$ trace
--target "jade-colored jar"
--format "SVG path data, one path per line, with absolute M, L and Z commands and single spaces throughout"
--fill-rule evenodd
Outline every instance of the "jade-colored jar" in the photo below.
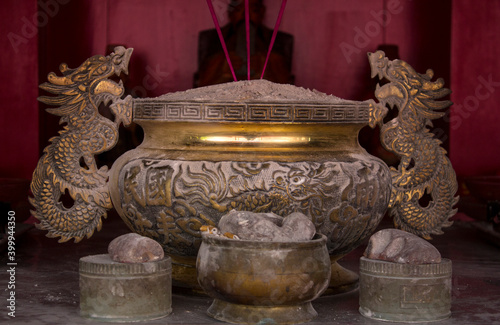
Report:
M 452 262 L 448 259 L 442 259 L 441 263 L 416 265 L 410 264 L 402 264 L 370 259 L 362 257 L 360 263 L 359 311 L 364 316 L 369 318 L 388 321 L 407 322 L 424 322 L 437 321 L 449 318 L 451 314 Z
M 161 260 L 141 263 L 121 263 L 113 261 L 108 254 L 103 254 L 83 257 L 79 261 L 80 287 L 80 316 L 106 322 L 135 322 L 163 318 L 172 312 L 172 299 L 171 260 L 168 256 Z

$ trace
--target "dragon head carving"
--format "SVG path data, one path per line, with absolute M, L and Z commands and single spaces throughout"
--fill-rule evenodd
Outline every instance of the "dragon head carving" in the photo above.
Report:
M 128 63 L 133 50 L 119 46 L 115 48 L 115 52 L 106 57 L 101 55 L 94 56 L 85 61 L 82 65 L 75 69 L 71 69 L 64 63 L 60 65 L 60 70 L 63 75 L 58 77 L 54 72 L 49 73 L 48 78 L 49 82 L 41 84 L 40 88 L 50 93 L 59 95 L 60 97 L 40 96 L 39 100 L 47 105 L 60 106 L 60 107 L 46 109 L 49 113 L 60 116 L 66 116 L 81 112 L 87 108 L 93 108 L 95 112 L 101 103 L 107 104 L 111 101 L 116 101 L 123 95 L 124 91 L 123 85 L 121 81 L 118 83 L 108 78 L 114 75 L 118 76 L 122 73 L 128 73 Z
M 390 61 L 381 50 L 374 53 L 368 53 L 371 69 L 371 77 L 373 78 L 377 76 L 380 80 L 385 79 L 391 81 L 381 86 L 378 83 L 375 91 L 375 95 L 379 102 L 376 107 L 382 111 L 377 115 L 375 124 L 380 124 L 387 113 L 387 105 L 391 108 L 397 106 L 404 116 L 411 113 L 412 118 L 425 119 L 431 120 L 442 117 L 445 113 L 436 111 L 448 107 L 452 104 L 450 101 L 435 101 L 438 99 L 450 94 L 450 89 L 444 88 L 444 81 L 441 77 L 434 81 L 431 80 L 434 76 L 433 70 L 428 69 L 425 74 L 418 73 L 407 63 L 401 60 L 396 60 Z M 412 112 L 402 112 L 406 107 Z

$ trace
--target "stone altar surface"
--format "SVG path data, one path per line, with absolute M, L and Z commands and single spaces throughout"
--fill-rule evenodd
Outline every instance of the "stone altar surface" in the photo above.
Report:
M 2 303 L 0 315 L 0 324 L 49 324 L 53 325 L 64 324 L 103 324 L 79 317 L 78 266 L 78 261 L 81 256 L 105 253 L 109 242 L 114 238 L 129 231 L 118 217 L 111 215 L 104 222 L 106 227 L 89 240 L 85 240 L 76 245 L 71 242 L 59 244 L 54 239 L 46 238 L 44 232 L 32 229 L 17 240 L 16 247 L 17 268 L 16 279 L 16 319 L 8 317 L 6 309 Z M 500 249 L 486 242 L 483 236 L 466 223 L 456 223 L 441 236 L 436 236 L 432 242 L 440 251 L 443 257 L 449 258 L 453 261 L 452 298 L 452 318 L 435 324 L 443 325 L 454 324 L 500 324 Z M 318 318 L 307 324 L 384 324 L 359 315 L 358 290 L 349 293 L 336 296 L 321 297 L 312 303 L 319 314 Z M 136 324 L 225 324 L 214 320 L 205 314 L 210 305 L 212 298 L 187 296 L 174 292 L 172 299 L 173 313 L 165 318 Z M 343 265 L 357 272 L 359 268 L 359 260 L 366 246 L 361 246 L 339 262 Z M 0 279 L 1 297 L 5 299 L 8 278 L 3 275 Z M 6 265 L 6 255 L 4 250 L 1 260 L 0 269 L 5 273 Z M 381 225 L 388 228 L 387 222 Z

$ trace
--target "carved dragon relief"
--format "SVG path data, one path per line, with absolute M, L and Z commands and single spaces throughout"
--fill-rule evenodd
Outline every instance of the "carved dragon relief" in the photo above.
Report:
M 385 211 L 390 194 L 388 168 L 379 160 L 349 162 L 332 160 L 327 162 L 298 162 L 288 163 L 269 161 L 257 163 L 241 162 L 178 161 L 137 158 L 127 162 L 120 171 L 119 184 L 121 202 L 116 206 L 123 211 L 124 220 L 134 232 L 153 238 L 162 243 L 167 253 L 190 256 L 195 255 L 201 242 L 200 227 L 204 225 L 216 226 L 220 218 L 232 209 L 262 213 L 272 212 L 285 217 L 294 212 L 300 212 L 310 217 L 320 232 L 328 237 L 328 248 L 338 253 L 342 249 L 347 251 L 361 241 L 376 228 Z
M 112 207 L 108 186 L 108 166 L 97 167 L 94 156 L 114 147 L 118 139 L 118 127 L 120 123 L 128 125 L 132 118 L 132 97 L 121 98 L 124 92 L 123 84 L 107 79 L 114 75 L 119 76 L 122 72 L 128 74 L 128 63 L 133 49 L 118 47 L 108 56 L 97 55 L 87 60 L 78 68 L 72 70 L 65 64 L 60 65 L 61 77 L 52 72 L 48 76 L 48 82 L 42 84 L 39 88 L 58 96 L 42 96 L 38 99 L 45 104 L 59 107 L 47 109 L 48 112 L 61 117 L 60 122 L 66 124 L 58 136 L 51 139 L 34 172 L 31 187 L 33 195 L 30 201 L 35 210 L 31 213 L 40 220 L 38 228 L 48 231 L 47 237 L 60 237 L 60 243 L 74 238 L 77 243 L 84 237 L 90 238 L 95 230 L 100 230 L 102 223 L 102 217 L 106 217 L 106 211 Z M 101 104 L 107 105 L 111 102 L 110 108 L 116 119 L 112 121 L 100 115 L 98 109 Z M 66 208 L 61 201 L 61 195 L 67 190 L 74 202 L 70 208 Z
M 442 78 L 432 81 L 433 71 L 429 69 L 425 74 L 418 73 L 404 61 L 398 60 L 389 61 L 382 51 L 368 54 L 372 72 L 372 78 L 377 77 L 390 81 L 382 86 L 377 85 L 375 95 L 379 102 L 373 104 L 370 114 L 370 125 L 373 129 L 378 123 L 381 127 L 381 141 L 384 148 L 396 154 L 401 159 L 398 168 L 391 168 L 392 180 L 392 192 L 389 205 L 396 227 L 429 239 L 431 234 L 442 234 L 442 228 L 453 224 L 449 219 L 457 212 L 453 207 L 458 203 L 456 176 L 440 140 L 436 139 L 427 127 L 432 125 L 431 120 L 442 117 L 445 113 L 438 111 L 449 107 L 452 103 L 446 100 L 436 101 L 450 93 L 449 89 L 443 88 L 444 82 Z M 388 111 L 387 106 L 399 108 L 399 116 L 386 123 L 382 122 Z M 427 206 L 422 206 L 418 201 L 427 193 L 433 198 Z

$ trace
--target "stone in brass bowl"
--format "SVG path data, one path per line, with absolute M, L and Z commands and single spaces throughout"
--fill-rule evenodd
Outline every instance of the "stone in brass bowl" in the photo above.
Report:
M 325 235 L 316 235 L 311 241 L 293 242 L 278 242 L 238 240 L 202 233 L 203 237 L 196 262 L 199 284 L 214 301 L 208 310 L 208 314 L 215 319 L 234 323 L 255 324 L 263 321 L 280 324 L 307 322 L 318 315 L 310 303 L 325 291 L 329 283 L 331 268 Z

